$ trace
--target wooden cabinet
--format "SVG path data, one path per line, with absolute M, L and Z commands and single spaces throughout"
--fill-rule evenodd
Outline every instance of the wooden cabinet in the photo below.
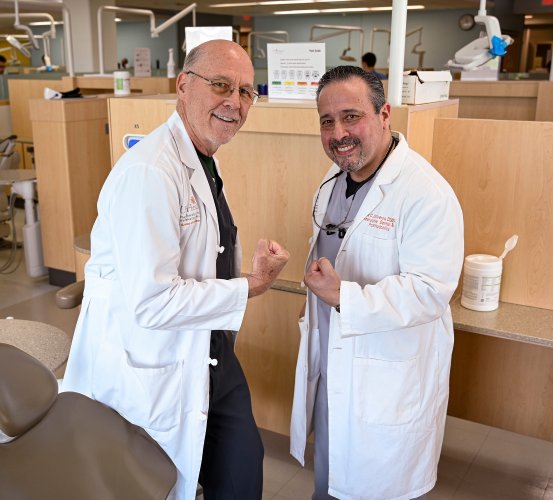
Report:
M 543 81 L 453 81 L 450 87 L 450 97 L 459 98 L 459 118 L 471 118 L 505 120 L 553 121 L 553 82 Z
M 97 199 L 102 185 L 110 169 L 107 99 L 102 98 L 89 99 L 35 100 L 30 101 L 30 109 L 34 142 L 42 238 L 45 265 L 49 268 L 75 273 L 75 262 L 73 244 L 76 236 L 90 232 L 97 214 L 96 209 Z
M 435 124 L 433 156 L 435 166 L 453 187 L 463 210 L 465 234 L 465 255 L 477 253 L 500 255 L 507 238 L 514 234 L 519 236 L 517 247 L 504 260 L 499 309 L 495 311 L 471 313 L 473 326 L 469 329 L 456 323 L 455 344 L 451 377 L 451 392 L 449 413 L 455 416 L 549 440 L 553 439 L 553 394 L 551 387 L 553 368 L 553 268 L 550 261 L 553 248 L 553 226 L 549 220 L 553 209 L 553 174 L 551 162 L 553 155 L 553 122 L 464 119 L 438 119 Z M 533 344 L 521 339 L 515 332 L 526 332 Z M 491 333 L 500 338 L 490 338 Z
M 176 100 L 174 95 L 159 95 L 153 96 L 112 97 L 108 100 L 110 123 L 110 143 L 111 161 L 112 167 L 125 151 L 123 143 L 123 139 L 126 134 L 133 134 L 146 135 L 165 122 L 175 109 L 175 104 Z

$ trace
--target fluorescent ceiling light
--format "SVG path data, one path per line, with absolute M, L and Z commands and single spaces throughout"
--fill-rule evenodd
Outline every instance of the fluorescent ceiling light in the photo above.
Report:
M 352 2 L 362 1 L 360 0 L 262 0 L 258 2 L 219 3 L 211 4 L 210 7 L 221 9 L 231 9 L 234 7 L 260 7 L 266 5 L 293 5 L 325 3 Z M 294 11 L 280 11 L 272 13 L 277 15 L 288 14 L 317 14 L 321 12 L 364 12 L 371 11 L 375 12 L 382 11 L 391 11 L 393 7 L 354 7 L 355 10 L 347 9 L 314 9 Z M 408 5 L 406 9 L 413 10 L 424 9 L 424 5 Z
M 371 10 L 367 7 L 360 7 L 358 8 L 347 8 L 325 9 L 321 9 L 321 12 L 330 13 L 352 12 L 370 11 L 368 10 Z
M 52 23 L 48 21 L 38 21 L 36 22 L 32 22 L 28 23 L 29 25 L 34 26 L 51 26 Z M 55 20 L 54 25 L 63 25 L 63 21 L 56 21 Z
M 388 6 L 386 7 L 377 7 L 369 8 L 369 10 L 374 11 L 392 11 L 393 6 Z M 426 7 L 423 5 L 408 5 L 407 8 L 409 10 L 418 10 L 423 9 Z
M 306 14 L 329 13 L 356 12 L 378 11 L 387 10 L 392 10 L 392 7 L 373 7 L 375 8 L 367 7 L 361 7 L 359 8 L 351 8 L 329 9 L 296 10 L 280 11 L 276 11 L 272 13 L 275 15 L 291 15 Z M 414 5 L 406 7 L 412 10 L 424 9 L 425 7 L 421 5 Z M 258 5 L 263 3 L 264 2 L 259 2 Z M 330 1 L 332 0 L 325 0 Z
M 210 7 L 217 8 L 228 8 L 237 7 L 252 6 L 275 5 L 284 5 L 305 4 L 309 4 L 327 2 L 336 2 L 357 1 L 355 0 L 264 0 L 266 1 L 253 2 L 233 3 L 211 4 Z
M 258 2 L 248 2 L 246 3 L 236 3 L 218 4 L 214 4 L 210 5 L 210 7 L 217 8 L 226 8 L 237 7 L 256 6 Z
M 298 14 L 314 14 L 319 13 L 322 11 L 316 9 L 312 9 L 310 10 L 301 10 L 281 11 L 273 12 L 273 14 L 277 15 Z

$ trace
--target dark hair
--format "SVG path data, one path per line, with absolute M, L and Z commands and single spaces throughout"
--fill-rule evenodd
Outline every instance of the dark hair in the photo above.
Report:
M 369 67 L 374 67 L 376 63 L 376 58 L 375 54 L 371 52 L 366 52 L 362 57 L 362 62 L 366 64 Z
M 386 102 L 383 85 L 380 79 L 372 73 L 364 71 L 363 69 L 356 66 L 338 66 L 326 72 L 321 78 L 317 89 L 316 98 L 318 103 L 320 94 L 326 85 L 338 81 L 346 81 L 355 78 L 360 78 L 366 84 L 368 92 L 368 96 L 373 105 L 375 112 L 379 113 L 382 107 Z
M 6 58 L 2 55 L 0 55 L 0 62 L 6 63 L 7 62 Z

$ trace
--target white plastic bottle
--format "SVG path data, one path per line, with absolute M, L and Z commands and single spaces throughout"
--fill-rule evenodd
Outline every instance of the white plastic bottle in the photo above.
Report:
M 175 70 L 176 64 L 175 66 L 174 55 L 174 50 L 173 48 L 169 48 L 169 57 L 167 65 L 167 76 L 168 78 L 172 78 L 176 76 Z

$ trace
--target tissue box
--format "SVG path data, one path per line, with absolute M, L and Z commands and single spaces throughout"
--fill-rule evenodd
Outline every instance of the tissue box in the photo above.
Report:
M 445 100 L 449 99 L 449 88 L 452 77 L 450 71 L 412 71 L 404 73 L 403 79 L 402 96 L 402 104 L 419 104 Z

